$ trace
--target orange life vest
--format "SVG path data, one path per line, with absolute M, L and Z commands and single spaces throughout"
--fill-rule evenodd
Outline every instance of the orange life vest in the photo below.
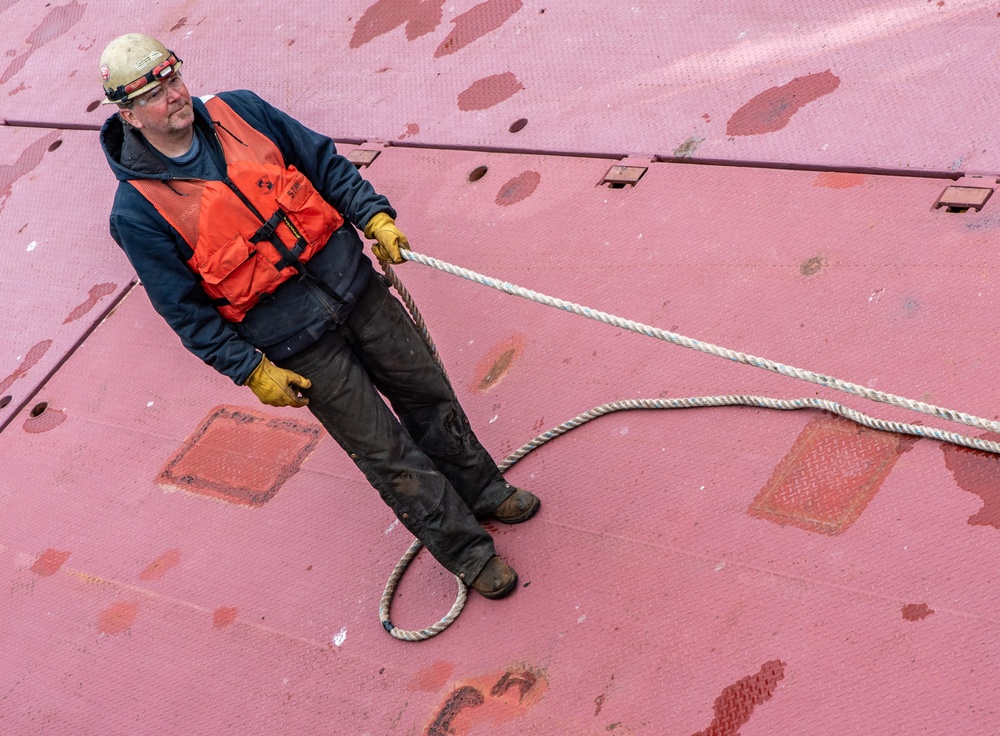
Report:
M 228 181 L 142 179 L 129 181 L 190 245 L 194 253 L 187 263 L 225 320 L 239 323 L 264 294 L 271 293 L 281 284 L 305 268 L 301 264 L 308 261 L 343 223 L 343 217 L 317 192 L 310 181 L 293 166 L 286 166 L 278 147 L 267 137 L 254 129 L 217 96 L 205 101 L 226 161 Z

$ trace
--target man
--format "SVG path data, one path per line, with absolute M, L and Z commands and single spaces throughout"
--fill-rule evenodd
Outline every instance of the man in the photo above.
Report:
M 493 540 L 477 520 L 491 517 L 507 524 L 530 519 L 541 505 L 532 493 L 509 486 L 474 434 L 448 382 L 404 310 L 365 256 L 355 227 L 363 230 L 379 259 L 399 264 L 408 241 L 395 225 L 395 211 L 336 149 L 333 143 L 247 91 L 226 92 L 200 99 L 191 97 L 181 77 L 182 60 L 153 38 L 129 33 L 110 42 L 100 60 L 106 102 L 119 106 L 100 131 L 102 147 L 119 182 L 110 218 L 111 233 L 138 273 L 153 305 L 190 351 L 271 406 L 307 406 L 350 456 L 401 521 L 446 568 L 487 598 L 500 598 L 515 589 L 518 575 L 494 552 Z M 394 416 L 377 392 L 390 401 Z

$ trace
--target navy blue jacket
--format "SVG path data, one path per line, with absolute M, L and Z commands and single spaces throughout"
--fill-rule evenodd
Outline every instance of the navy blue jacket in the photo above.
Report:
M 385 197 L 378 194 L 347 159 L 337 154 L 332 140 L 309 129 L 249 91 L 221 92 L 218 96 L 252 127 L 274 141 L 286 161 L 307 176 L 319 193 L 341 213 L 346 223 L 308 263 L 309 271 L 338 295 L 336 300 L 311 280 L 291 278 L 251 309 L 241 323 L 226 322 L 211 304 L 196 275 L 186 266 L 193 253 L 186 241 L 128 181 L 143 178 L 170 180 L 181 174 L 171 160 L 148 146 L 139 134 L 115 115 L 106 120 L 100 135 L 101 146 L 119 182 L 110 218 L 111 237 L 122 247 L 141 280 L 154 307 L 180 338 L 184 346 L 212 367 L 242 385 L 261 359 L 258 349 L 277 361 L 311 345 L 335 324 L 344 321 L 374 272 L 354 227 L 361 229 L 378 211 L 397 216 Z M 199 155 L 213 155 L 218 171 L 225 172 L 224 157 L 203 101 L 193 97 L 196 129 L 208 148 Z

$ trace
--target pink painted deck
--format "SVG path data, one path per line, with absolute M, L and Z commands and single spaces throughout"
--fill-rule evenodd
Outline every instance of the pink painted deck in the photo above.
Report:
M 0 117 L 9 120 L 97 125 L 106 117 L 92 81 L 97 56 L 119 27 L 142 27 L 183 52 L 189 81 L 202 93 L 245 86 L 332 135 L 426 145 L 450 145 L 654 155 L 833 166 L 996 172 L 1000 167 L 1000 142 L 994 121 L 996 97 L 993 75 L 1000 57 L 1000 16 L 993 0 L 864 0 L 802 7 L 782 0 L 730 3 L 552 3 L 537 1 L 352 0 L 331 6 L 312 2 L 286 4 L 279 14 L 268 4 L 170 1 L 145 6 L 142 12 L 126 0 L 50 3 L 8 0 L 0 5 L 8 49 L 0 64 L 0 85 L 5 97 Z
M 4 322 L 0 355 L 0 428 L 4 427 L 51 373 L 134 282 L 135 275 L 121 250 L 107 247 L 107 213 L 97 209 L 94 202 L 110 202 L 106 192 L 94 197 L 95 172 L 107 165 L 90 132 L 0 127 L 0 145 L 4 152 L 0 169 L 0 213 L 4 250 L 0 271 Z
M 742 408 L 626 412 L 598 419 L 539 449 L 507 474 L 544 498 L 541 514 L 525 525 L 492 529 L 523 585 L 500 603 L 473 596 L 455 625 L 419 645 L 395 641 L 380 627 L 376 608 L 386 579 L 411 539 L 336 445 L 304 411 L 270 409 L 187 354 L 157 315 L 104 229 L 113 186 L 90 130 L 1 126 L 0 185 L 4 310 L 0 436 L 0 591 L 0 731 L 6 734 L 663 734 L 724 736 L 792 733 L 995 734 L 1000 587 L 1000 460 L 938 443 L 867 431 L 816 411 L 784 413 Z M 978 2 L 851 4 L 834 12 L 788 6 L 534 5 L 496 1 L 447 5 L 387 2 L 250 8 L 226 24 L 218 3 L 160 3 L 138 25 L 175 45 L 195 92 L 248 85 L 313 125 L 380 154 L 363 172 L 395 205 L 415 250 L 543 292 L 706 341 L 988 418 L 996 418 L 999 200 L 960 213 L 934 207 L 947 186 L 997 187 L 996 6 Z M 625 398 L 749 393 L 785 397 L 822 395 L 879 417 L 945 424 L 625 332 L 409 263 L 397 269 L 421 308 L 479 436 L 499 460 L 537 434 L 596 405 Z M 59 81 L 87 75 L 107 38 L 117 4 L 14 2 L 0 3 L 11 41 L 0 79 L 6 121 L 96 125 L 107 110 L 85 112 L 94 89 Z M 448 610 L 456 583 L 423 553 L 405 577 L 393 608 L 394 624 L 419 629 Z M 461 96 L 478 80 L 512 72 L 523 89 L 472 110 L 507 81 Z M 634 188 L 600 185 L 612 165 L 647 167 Z M 783 168 L 699 165 L 698 158 L 790 165 Z M 766 102 L 781 128 L 752 133 Z M 862 169 L 926 169 L 923 176 L 874 175 Z

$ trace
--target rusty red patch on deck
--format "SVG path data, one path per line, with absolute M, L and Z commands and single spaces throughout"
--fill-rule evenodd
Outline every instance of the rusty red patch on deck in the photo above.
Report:
M 139 575 L 141 580 L 148 581 L 159 580 L 171 569 L 180 563 L 181 551 L 178 549 L 173 549 L 166 552 L 147 566 Z
M 25 51 L 15 56 L 0 75 L 0 84 L 6 83 L 9 79 L 22 70 L 30 57 L 43 46 L 64 34 L 83 17 L 87 5 L 72 0 L 69 3 L 52 8 L 45 17 L 32 31 L 27 38 L 26 42 L 29 48 Z M 49 7 L 52 3 L 47 3 L 45 7 Z
M 486 722 L 499 723 L 510 721 L 522 715 L 539 701 L 547 689 L 547 682 L 544 671 L 522 666 L 513 666 L 502 671 L 478 677 L 462 683 L 451 690 L 437 710 L 424 732 L 424 736 L 453 736 L 490 731 L 477 728 L 479 724 Z
M 30 434 L 37 434 L 49 431 L 59 426 L 66 420 L 67 416 L 65 412 L 47 407 L 44 403 L 35 408 L 23 424 L 24 431 Z
M 6 391 L 14 382 L 28 373 L 32 367 L 39 362 L 51 346 L 53 341 L 49 338 L 38 342 L 30 349 L 19 367 L 12 373 L 0 381 L 0 392 Z
M 835 91 L 840 86 L 840 79 L 828 70 L 794 79 L 786 85 L 773 87 L 757 95 L 734 113 L 728 122 L 726 133 L 730 136 L 746 136 L 774 132 L 783 128 L 789 123 L 793 115 L 803 106 Z
M 501 26 L 522 8 L 522 0 L 485 0 L 487 1 L 473 7 L 466 12 L 456 17 L 451 21 L 455 27 L 434 53 L 435 58 L 454 53 Z
M 398 140 L 403 140 L 409 137 L 419 134 L 420 130 L 419 124 L 414 123 L 410 123 L 406 125 L 406 130 L 402 135 L 398 136 Z
M 238 609 L 234 607 L 219 607 L 213 611 L 213 628 L 223 628 L 231 624 L 236 618 L 238 614 Z
M 62 551 L 51 548 L 47 548 L 34 563 L 31 568 L 32 572 L 40 576 L 45 577 L 55 574 L 70 556 L 71 551 Z
M 118 634 L 129 629 L 137 616 L 138 610 L 138 604 L 130 601 L 117 601 L 100 613 L 98 624 L 99 633 L 110 635 Z
M 477 80 L 466 89 L 458 95 L 458 108 L 463 111 L 475 111 L 487 109 L 508 99 L 524 88 L 512 71 L 503 73 L 497 74 Z
M 779 682 L 784 676 L 785 663 L 778 660 L 773 660 L 764 664 L 756 674 L 744 678 L 725 688 L 714 704 L 715 715 L 711 724 L 708 728 L 695 734 L 694 736 L 737 736 L 741 727 L 748 722 L 756 707 L 770 699 Z
M 267 502 L 288 478 L 294 475 L 320 438 L 321 428 L 317 425 L 305 425 L 243 410 L 221 406 L 215 408 L 166 465 L 157 478 L 157 483 L 165 487 L 213 497 L 232 503 L 249 506 L 260 506 Z
M 92 287 L 89 291 L 87 299 L 71 311 L 62 324 L 67 324 L 76 320 L 84 316 L 104 297 L 110 294 L 113 294 L 117 287 L 116 283 L 102 283 Z
M 489 351 L 479 362 L 474 373 L 473 383 L 471 387 L 474 392 L 481 392 L 493 388 L 509 371 L 524 349 L 525 344 L 523 335 L 515 334 L 506 340 L 492 347 Z
M 869 429 L 835 415 L 823 414 L 810 422 L 777 467 L 748 510 L 751 516 L 830 535 L 842 534 L 854 523 L 884 482 L 899 455 L 912 447 L 916 439 L 901 435 Z
M 967 519 L 970 525 L 985 525 L 1000 529 L 1000 456 L 951 444 L 943 444 L 942 448 L 946 465 L 958 485 L 964 490 L 979 496 L 983 501 L 983 505 L 979 511 Z M 1000 434 L 986 433 L 981 438 L 992 441 L 1000 441 Z
M 903 606 L 902 611 L 902 617 L 908 621 L 919 621 L 935 613 L 926 603 L 920 603 L 918 604 L 908 604 Z
M 406 40 L 411 41 L 433 31 L 441 23 L 444 0 L 378 0 L 365 11 L 356 23 L 349 46 L 353 49 L 357 48 L 384 34 L 388 33 L 405 24 Z
M 497 195 L 495 201 L 498 206 L 508 206 L 521 201 L 533 194 L 540 182 L 541 176 L 537 171 L 525 171 L 504 183 Z

